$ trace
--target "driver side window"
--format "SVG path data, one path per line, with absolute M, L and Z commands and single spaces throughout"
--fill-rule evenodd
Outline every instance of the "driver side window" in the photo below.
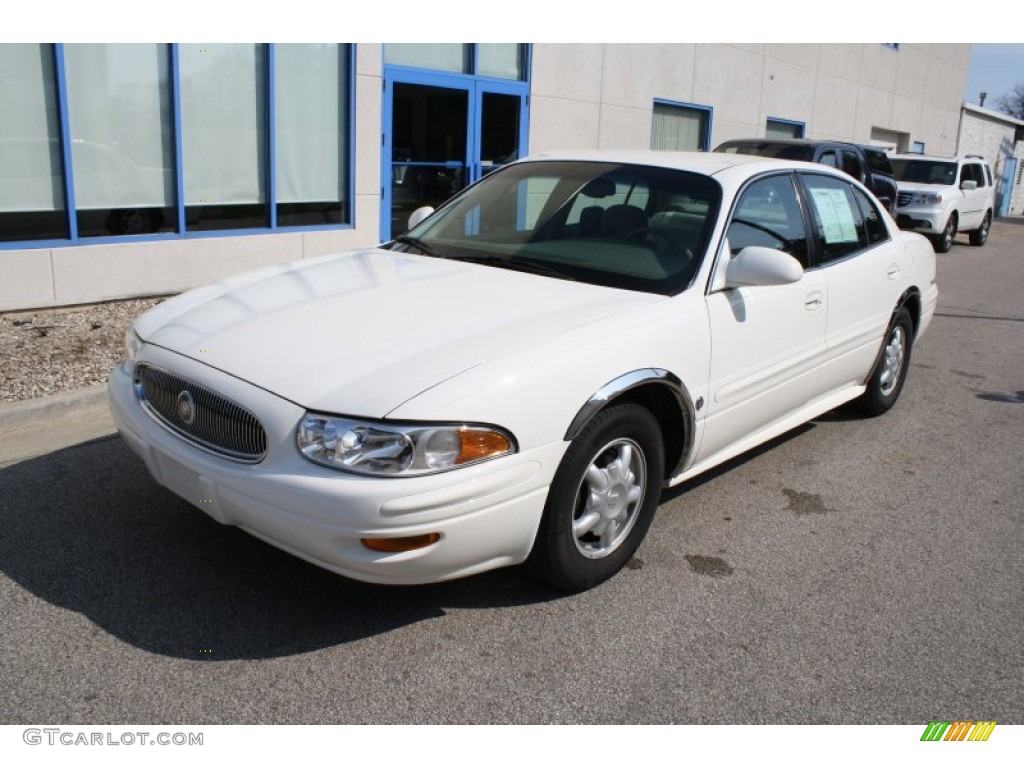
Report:
M 727 237 L 731 251 L 734 255 L 747 246 L 762 246 L 786 252 L 796 258 L 805 268 L 809 267 L 806 231 L 796 190 L 789 174 L 762 178 L 748 186 L 740 196 L 727 231 Z

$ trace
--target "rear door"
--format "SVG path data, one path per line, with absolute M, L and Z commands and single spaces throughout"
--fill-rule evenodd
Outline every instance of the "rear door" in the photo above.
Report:
M 826 358 L 821 373 L 823 390 L 832 391 L 863 382 L 872 368 L 891 315 L 906 286 L 910 271 L 910 256 L 903 247 L 896 245 L 875 200 L 854 184 L 838 177 L 803 172 L 800 177 L 813 223 L 813 271 L 825 278 L 829 300 L 826 323 Z

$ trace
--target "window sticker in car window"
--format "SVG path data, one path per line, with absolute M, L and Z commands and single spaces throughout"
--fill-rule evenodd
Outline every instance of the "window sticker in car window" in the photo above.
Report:
M 834 189 L 812 188 L 810 191 L 818 218 L 822 225 L 823 235 L 826 244 L 856 242 L 858 238 L 855 216 L 848 197 L 843 189 Z

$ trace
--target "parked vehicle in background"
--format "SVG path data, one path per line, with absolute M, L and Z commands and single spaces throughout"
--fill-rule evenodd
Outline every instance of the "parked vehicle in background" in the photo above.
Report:
M 901 228 L 915 230 L 929 235 L 938 254 L 950 251 L 955 235 L 961 232 L 968 233 L 971 245 L 982 246 L 987 240 L 995 203 L 993 175 L 989 166 L 980 156 L 954 157 L 937 157 L 914 154 L 889 155 L 899 189 L 897 200 L 897 222 Z
M 895 215 L 897 185 L 885 154 L 882 150 L 844 142 L 795 139 L 740 139 L 724 142 L 716 148 L 715 152 L 734 153 L 818 163 L 841 170 L 868 187 L 891 214 Z

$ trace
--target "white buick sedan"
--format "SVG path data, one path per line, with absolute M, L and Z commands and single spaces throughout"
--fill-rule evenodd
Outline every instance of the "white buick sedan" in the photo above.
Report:
M 463 192 L 386 245 L 263 270 L 197 289 L 161 304 L 137 320 L 127 337 L 128 357 L 110 375 L 110 404 L 122 436 L 159 482 L 222 523 L 233 525 L 312 563 L 356 579 L 395 585 L 438 581 L 520 563 L 563 590 L 584 590 L 615 574 L 631 558 L 650 526 L 663 488 L 680 483 L 850 400 L 867 416 L 892 408 L 905 383 L 912 347 L 932 319 L 937 299 L 933 246 L 919 234 L 901 232 L 874 197 L 852 178 L 824 166 L 733 155 L 635 152 L 544 154 L 503 167 Z

